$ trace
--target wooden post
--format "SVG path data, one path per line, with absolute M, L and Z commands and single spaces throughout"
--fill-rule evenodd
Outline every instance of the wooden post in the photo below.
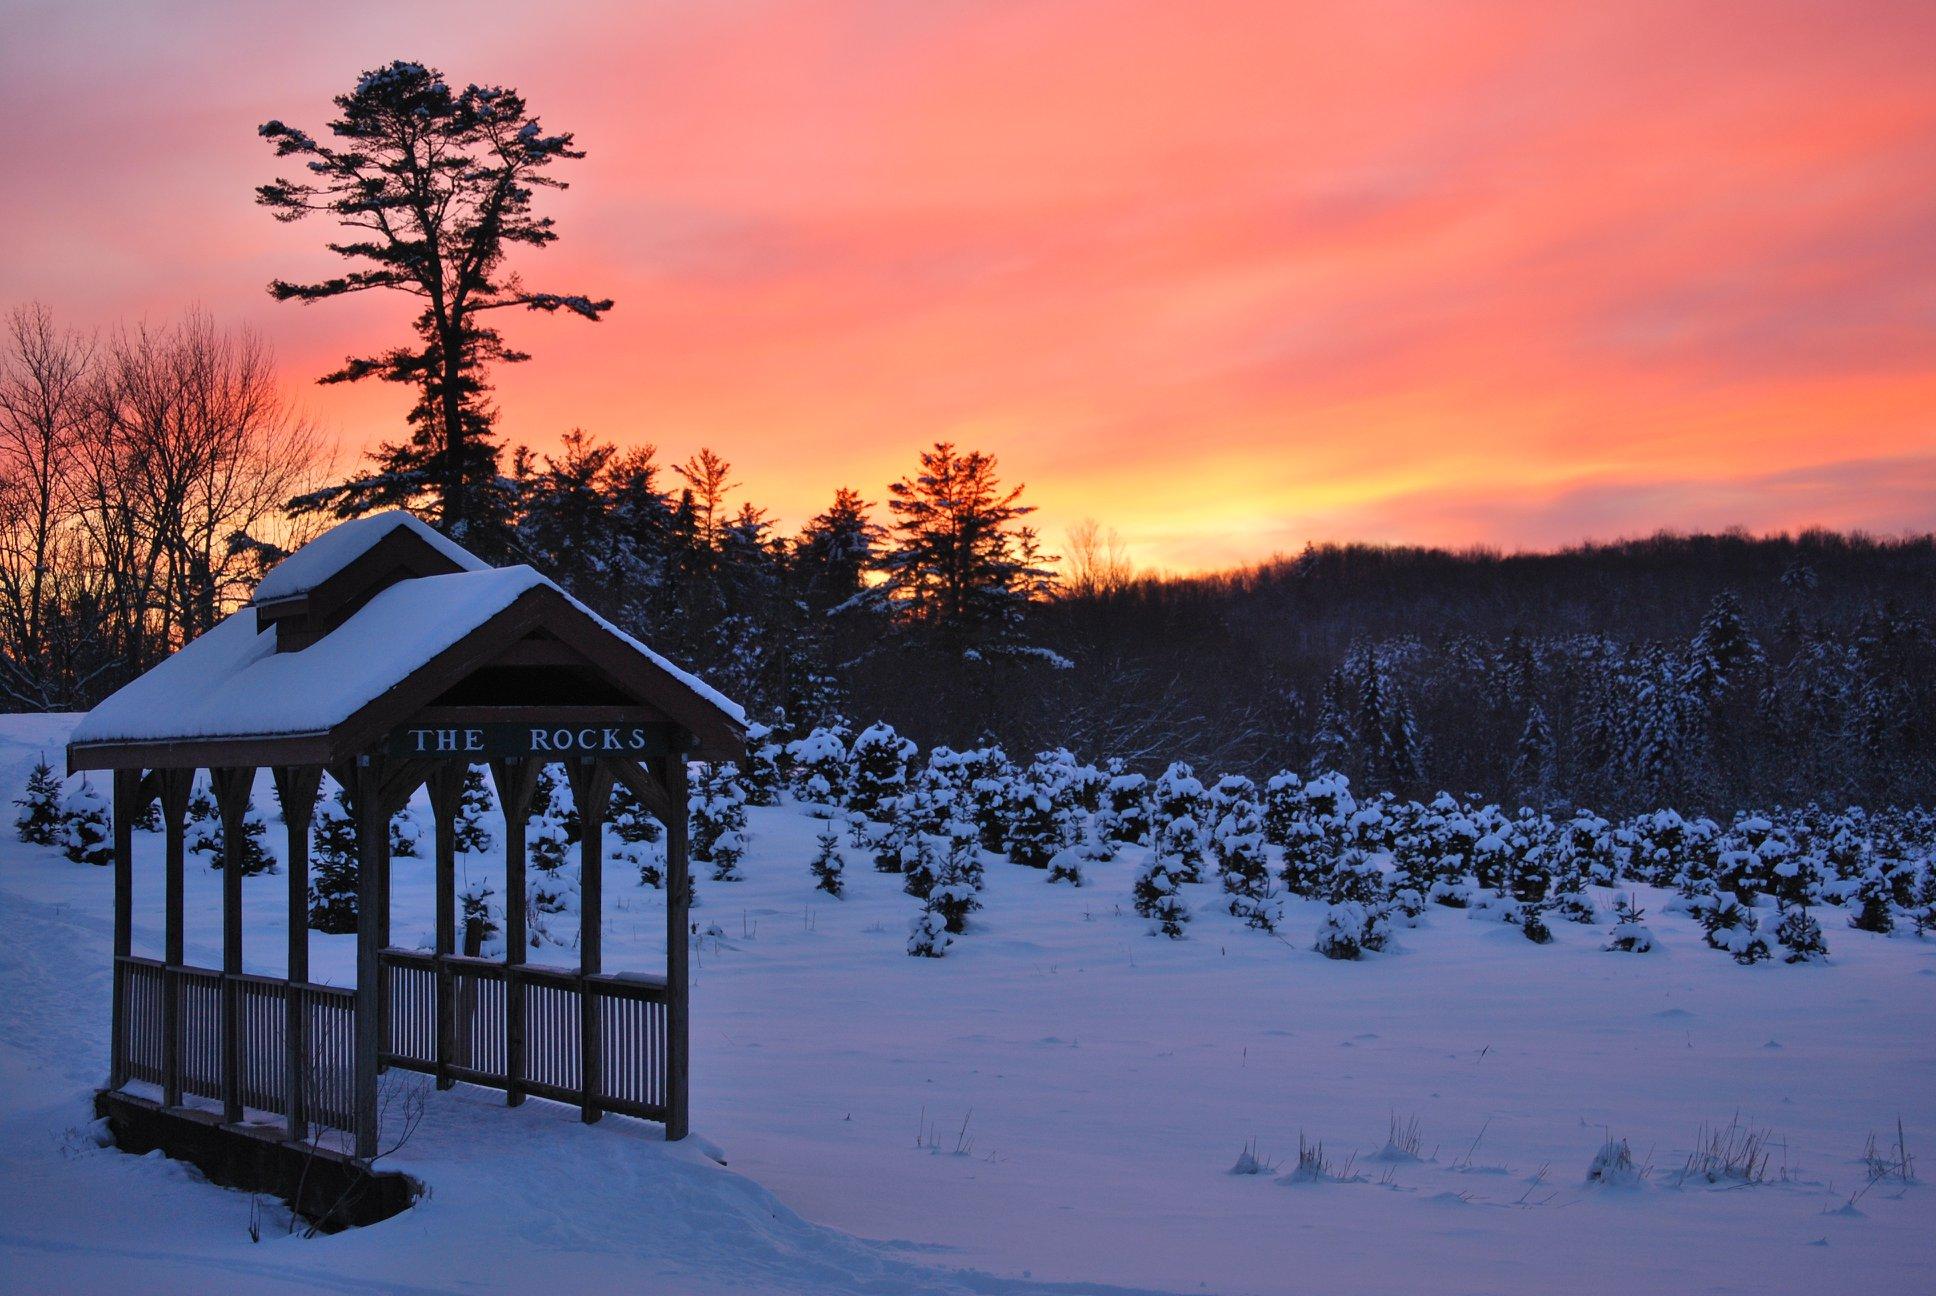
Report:
M 285 1114 L 289 1139 L 299 1142 L 307 1137 L 307 1089 L 308 1075 L 307 1018 L 301 986 L 308 982 L 308 896 L 310 829 L 322 772 L 318 766 L 277 766 L 272 772 L 286 830 L 287 914 L 287 974 L 285 1030 Z
M 685 1138 L 689 1129 L 689 1031 L 688 936 L 690 881 L 688 870 L 687 816 L 688 772 L 684 750 L 677 750 L 663 761 L 663 780 L 670 811 L 666 824 L 666 884 L 667 940 L 666 963 L 667 1029 L 667 1103 L 666 1136 L 669 1142 Z M 675 749 L 685 745 L 675 741 Z
M 242 869 L 244 857 L 246 816 L 250 806 L 255 767 L 224 767 L 211 770 L 211 778 L 223 829 L 223 970 L 222 991 L 223 1019 L 223 1121 L 233 1125 L 243 1119 L 242 1085 L 244 1057 L 243 1020 L 239 977 L 243 969 Z
M 436 1086 L 448 1090 L 455 1083 L 449 1073 L 455 1051 L 456 1022 L 454 980 L 449 960 L 455 951 L 455 885 L 456 819 L 461 806 L 463 786 L 468 767 L 453 760 L 440 765 L 429 781 L 435 844 L 435 930 L 437 1029 Z
M 380 1009 L 381 995 L 378 895 L 382 882 L 382 858 L 388 847 L 388 821 L 382 794 L 382 762 L 375 756 L 358 757 L 351 794 L 358 844 L 358 891 L 356 1015 L 352 1097 L 356 1157 L 368 1160 L 378 1153 L 378 1062 L 382 1044 Z
M 595 1123 L 602 1114 L 599 1104 L 602 1058 L 599 1007 L 588 979 L 602 972 L 602 873 L 604 860 L 602 829 L 609 805 L 613 777 L 605 761 L 595 758 L 580 758 L 569 763 L 567 769 L 580 822 L 580 900 L 581 1116 L 585 1123 Z
M 128 1080 L 124 987 L 127 971 L 121 961 L 132 954 L 132 917 L 133 895 L 132 862 L 134 820 L 142 803 L 140 769 L 118 769 L 113 772 L 113 796 L 112 815 L 114 884 L 113 945 L 114 964 L 111 988 L 111 1019 L 112 1029 L 109 1089 L 117 1089 Z
M 505 927 L 506 996 L 505 1003 L 507 1106 L 518 1106 L 524 1101 L 522 1082 L 525 1072 L 525 1008 L 523 982 L 518 973 L 529 947 L 526 920 L 526 832 L 540 763 L 530 758 L 507 758 L 491 762 L 492 779 L 505 821 L 504 841 L 506 866 Z
M 185 816 L 192 789 L 194 770 L 177 768 L 158 771 L 159 798 L 162 814 L 165 852 L 163 997 L 162 1004 L 164 1106 L 179 1107 L 182 1101 L 180 1054 L 180 990 L 178 970 L 184 959 Z

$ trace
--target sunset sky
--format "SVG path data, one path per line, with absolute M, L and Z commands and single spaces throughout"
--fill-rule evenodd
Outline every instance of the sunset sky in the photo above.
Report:
M 409 394 L 392 386 L 314 387 L 341 355 L 403 339 L 406 299 L 275 305 L 265 282 L 329 273 L 322 223 L 277 226 L 251 196 L 279 168 L 254 128 L 273 116 L 319 132 L 360 70 L 401 56 L 437 65 L 453 80 L 509 83 L 588 152 L 552 205 L 563 241 L 517 262 L 534 286 L 616 297 L 606 322 L 521 317 L 506 330 L 536 358 L 498 376 L 502 431 L 544 449 L 570 426 L 677 458 L 708 444 L 735 462 L 745 494 L 795 525 L 846 484 L 878 500 L 923 444 L 946 437 L 994 452 L 1035 503 L 1050 541 L 1084 515 L 1120 530 L 1138 564 L 1188 570 L 1260 559 L 1316 538 L 1537 547 L 1670 528 L 1936 528 L 1936 3 L 1526 3 L 1522 4 L 920 0 L 893 3 L 129 4 L 1 2 L 0 306 L 38 297 L 75 325 L 168 319 L 191 303 L 272 340 L 293 391 L 351 453 L 398 430 Z

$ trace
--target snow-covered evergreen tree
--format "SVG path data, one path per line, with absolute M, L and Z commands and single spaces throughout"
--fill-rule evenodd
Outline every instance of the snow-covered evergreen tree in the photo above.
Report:
M 547 810 L 532 818 L 527 827 L 527 857 L 530 866 L 546 874 L 555 874 L 566 862 L 572 844 L 562 822 Z
M 1151 825 L 1150 784 L 1147 776 L 1126 770 L 1114 773 L 1107 782 L 1097 817 L 1096 828 L 1099 839 L 1108 842 L 1130 844 L 1144 844 L 1148 842 Z
M 1288 845 L 1299 817 L 1303 812 L 1305 805 L 1302 780 L 1298 774 L 1286 769 L 1273 775 L 1266 781 L 1262 796 L 1263 822 L 1266 839 L 1271 845 L 1282 847 Z
M 67 858 L 74 862 L 102 866 L 113 863 L 112 831 L 108 806 L 84 777 L 81 782 L 63 798 L 60 808 L 60 843 Z
M 1383 950 L 1388 938 L 1387 898 L 1383 876 L 1366 851 L 1351 846 L 1322 875 L 1323 896 L 1328 908 L 1313 948 L 1331 959 L 1357 960 L 1365 950 Z
M 480 881 L 459 892 L 460 919 L 458 929 L 463 951 L 481 950 L 491 938 L 499 934 L 500 928 L 495 919 L 491 898 L 495 893 L 488 883 Z
M 907 951 L 910 956 L 933 958 L 943 957 L 947 948 L 952 944 L 953 939 L 947 928 L 945 916 L 934 909 L 925 908 L 913 919 L 907 944 Z
M 624 783 L 614 783 L 609 810 L 609 824 L 613 835 L 620 843 L 629 846 L 660 842 L 663 837 L 663 828 L 658 819 Z
M 1889 873 L 1878 863 L 1873 861 L 1856 883 L 1852 899 L 1853 912 L 1848 923 L 1853 928 L 1885 935 L 1893 933 L 1895 926 L 1895 899 Z
M 1615 898 L 1615 924 L 1610 935 L 1609 943 L 1603 948 L 1610 952 L 1646 953 L 1654 950 L 1656 942 L 1653 934 L 1643 923 L 1644 913 L 1631 896 L 1620 896 Z
M 965 809 L 978 828 L 982 848 L 995 852 L 1005 851 L 1012 808 L 1013 786 L 1020 773 L 999 746 L 984 746 L 963 754 Z
M 496 839 L 490 825 L 496 817 L 496 803 L 480 766 L 468 766 L 465 770 L 457 814 L 454 823 L 456 850 L 461 853 L 484 853 L 495 849 Z
M 816 889 L 838 898 L 843 895 L 845 866 L 837 830 L 830 826 L 823 829 L 816 838 L 817 851 L 809 866 L 816 880 Z
M 847 745 L 838 727 L 822 726 L 790 744 L 787 750 L 792 763 L 797 797 L 808 806 L 809 812 L 820 817 L 832 817 L 846 798 L 849 773 Z
M 1254 911 L 1257 903 L 1268 896 L 1270 888 L 1270 869 L 1263 831 L 1261 809 L 1253 798 L 1237 797 L 1230 800 L 1214 832 L 1212 845 L 1219 863 L 1223 887 L 1233 914 L 1244 916 Z
M 878 722 L 859 733 L 848 752 L 849 776 L 847 804 L 851 811 L 871 820 L 883 820 L 888 805 L 906 790 L 910 765 L 917 753 L 916 744 L 900 736 L 889 724 Z
M 1051 860 L 1066 847 L 1074 846 L 1080 838 L 1080 819 L 1074 805 L 1064 799 L 1067 794 L 1066 785 L 1059 785 L 1038 762 L 1010 785 L 1010 816 L 1004 844 L 1009 859 L 1014 863 L 1034 868 L 1047 868 Z
M 1713 948 L 1727 952 L 1739 963 L 1748 964 L 1765 960 L 1771 955 L 1766 940 L 1759 933 L 1759 924 L 1752 913 L 1733 892 L 1721 891 L 1700 901 L 1695 913 L 1703 929 L 1707 943 Z
M 732 763 L 707 765 L 694 788 L 688 814 L 690 853 L 693 864 L 711 867 L 713 881 L 738 881 L 740 877 L 736 870 L 746 851 L 747 817 L 742 793 Z
M 1180 881 L 1174 860 L 1153 849 L 1138 874 L 1133 889 L 1134 906 L 1138 914 L 1150 920 L 1152 932 L 1159 932 L 1174 939 L 1182 937 L 1184 925 L 1190 920 L 1190 913 L 1180 894 Z
M 60 837 L 62 816 L 61 779 L 43 758 L 36 762 L 29 775 L 23 794 L 15 803 L 20 809 L 14 822 L 20 841 L 42 845 L 54 845 Z
M 935 880 L 927 895 L 928 910 L 940 914 L 947 932 L 955 934 L 963 933 L 968 914 L 981 908 L 980 892 L 983 885 L 983 873 L 978 854 L 979 848 L 971 825 L 956 823 L 947 834 L 945 853 L 940 857 Z
M 423 852 L 423 829 L 415 814 L 406 806 L 391 818 L 389 827 L 390 837 L 390 851 L 392 858 L 419 858 Z
M 1766 664 L 1762 647 L 1748 629 L 1738 600 L 1732 592 L 1723 592 L 1714 599 L 1689 648 L 1688 660 L 1681 679 L 1685 687 L 1704 702 L 1711 704 L 1746 672 Z
M 314 930 L 332 934 L 352 933 L 357 929 L 358 853 L 356 826 L 340 791 L 323 797 L 316 806 L 311 833 L 311 878 L 308 903 L 308 926 Z
M 1919 873 L 1909 909 L 1909 915 L 1915 934 L 1920 938 L 1936 931 L 1936 856 L 1932 856 Z
M 782 764 L 784 753 L 784 742 L 777 734 L 774 726 L 763 723 L 748 723 L 745 739 L 744 757 L 739 766 L 739 782 L 747 805 L 768 806 L 776 803 L 783 778 Z
M 1826 960 L 1828 949 L 1820 926 L 1804 904 L 1784 909 L 1776 930 L 1776 941 L 1783 949 L 1783 961 L 1789 963 L 1811 963 Z

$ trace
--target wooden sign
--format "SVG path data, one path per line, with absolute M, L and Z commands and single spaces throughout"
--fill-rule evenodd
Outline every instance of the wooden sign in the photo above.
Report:
M 430 724 L 401 726 L 391 732 L 385 750 L 388 756 L 403 758 L 456 758 L 477 762 L 500 757 L 536 757 L 542 759 L 566 759 L 589 756 L 611 756 L 641 759 L 669 754 L 671 748 L 666 726 L 658 724 L 548 724 L 491 722 L 474 724 Z

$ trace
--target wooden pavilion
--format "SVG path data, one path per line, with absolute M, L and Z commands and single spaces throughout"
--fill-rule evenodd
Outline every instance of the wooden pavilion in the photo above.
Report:
M 292 555 L 264 578 L 251 603 L 106 700 L 79 723 L 67 750 L 69 770 L 112 770 L 115 892 L 112 1065 L 102 1107 L 140 1105 L 148 1123 L 206 1143 L 212 1128 L 261 1140 L 266 1126 L 291 1145 L 326 1127 L 348 1134 L 352 1161 L 366 1165 L 379 1149 L 379 1072 L 393 1066 L 504 1090 L 512 1106 L 529 1094 L 579 1105 L 587 1122 L 610 1110 L 664 1122 L 669 1140 L 688 1132 L 687 760 L 736 758 L 745 726 L 739 708 L 618 630 L 528 567 L 494 569 L 405 513 L 387 513 L 344 523 Z M 601 959 L 602 826 L 615 783 L 625 786 L 665 825 L 667 954 L 664 976 L 606 972 Z M 581 928 L 575 969 L 526 964 L 526 827 L 538 772 L 547 762 L 563 765 L 581 820 Z M 346 790 L 358 838 L 357 976 L 353 990 L 309 981 L 309 827 L 324 771 Z M 469 766 L 487 764 L 505 817 L 504 960 L 468 957 L 456 951 L 455 823 Z M 245 973 L 240 854 L 253 783 L 260 768 L 269 768 L 287 829 L 287 976 Z M 197 769 L 208 769 L 224 837 L 221 968 L 189 966 L 183 954 L 184 822 Z M 435 825 L 435 949 L 428 953 L 391 946 L 389 820 L 427 783 Z M 157 801 L 165 845 L 164 958 L 133 956 L 132 825 Z M 220 1104 L 220 1122 L 185 1105 L 187 1094 Z M 158 1102 L 125 1092 L 130 1080 L 160 1087 Z

